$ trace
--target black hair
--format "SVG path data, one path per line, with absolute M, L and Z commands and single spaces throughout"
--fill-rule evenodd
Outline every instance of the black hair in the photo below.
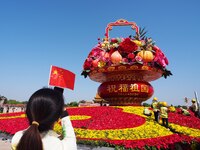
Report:
M 17 147 L 17 150 L 28 150 L 26 149 L 33 150 L 41 150 L 43 149 L 42 142 L 40 134 L 42 132 L 47 131 L 53 128 L 53 124 L 59 119 L 62 113 L 64 106 L 64 100 L 63 95 L 61 92 L 48 88 L 43 88 L 33 93 L 33 94 L 30 98 L 27 104 L 26 111 L 26 113 L 30 126 L 24 133 Z M 32 124 L 33 120 L 39 123 L 39 127 L 37 124 Z

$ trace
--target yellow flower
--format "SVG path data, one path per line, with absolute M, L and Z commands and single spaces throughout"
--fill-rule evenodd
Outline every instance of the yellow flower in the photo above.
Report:
M 62 126 L 60 125 L 60 121 L 61 120 L 57 121 L 54 125 L 53 129 L 57 134 L 61 135 L 62 133 Z
M 91 116 L 81 115 L 72 115 L 74 116 L 70 116 L 70 120 L 83 120 L 91 118 Z
M 105 66 L 107 64 L 103 61 L 99 61 L 98 63 L 98 67 L 101 68 Z
M 141 41 L 137 40 L 133 40 L 134 43 L 138 46 L 142 46 L 143 44 Z

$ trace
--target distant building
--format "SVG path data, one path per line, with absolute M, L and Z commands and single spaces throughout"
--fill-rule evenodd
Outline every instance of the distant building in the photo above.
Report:
M 92 101 L 83 101 L 79 102 L 79 105 L 77 106 L 81 107 L 94 106 L 100 106 L 100 104 L 96 103 L 95 103 Z
M 94 104 L 95 103 L 101 104 L 99 105 L 102 106 L 106 105 L 107 107 L 108 103 L 107 105 L 107 101 L 100 97 L 98 93 L 96 93 L 96 95 L 93 100 Z
M 26 104 L 3 104 L 2 108 L 3 108 L 2 114 L 3 113 L 7 113 L 20 112 L 24 112 L 26 107 Z

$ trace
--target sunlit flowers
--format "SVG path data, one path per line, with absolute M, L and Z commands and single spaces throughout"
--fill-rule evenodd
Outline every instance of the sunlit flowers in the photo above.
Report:
M 112 66 L 125 65 L 148 65 L 146 66 L 162 69 L 164 73 L 163 73 L 165 78 L 170 75 L 172 75 L 170 71 L 166 69 L 166 67 L 169 63 L 167 58 L 159 47 L 155 45 L 155 43 L 152 38 L 150 38 L 146 37 L 144 29 L 141 29 L 135 36 L 131 36 L 123 38 L 108 38 L 106 37 L 102 39 L 103 40 L 99 39 L 97 46 L 94 47 L 89 54 L 85 61 L 83 65 L 83 69 L 82 73 L 86 78 L 92 70 L 98 70 L 99 68 Z
M 115 107 L 87 107 L 67 108 L 73 127 L 74 127 L 76 136 L 79 142 L 84 141 L 93 141 L 97 143 L 100 142 L 105 142 L 111 145 L 120 146 L 127 148 L 136 148 L 143 149 L 147 146 L 150 147 L 154 147 L 158 149 L 163 148 L 168 149 L 174 149 L 176 143 L 193 143 L 193 140 L 200 144 L 200 119 L 194 116 L 194 115 L 191 111 L 191 116 L 184 116 L 183 114 L 179 114 L 178 108 L 177 111 L 169 113 L 169 124 L 170 130 L 155 122 L 153 116 L 145 116 L 143 113 L 144 107 L 123 106 L 117 106 Z M 25 113 L 11 113 L 9 114 L 0 114 L 0 131 L 5 132 L 12 134 L 20 130 L 26 129 L 28 126 L 28 122 L 24 114 Z M 62 129 L 60 121 L 59 121 L 54 124 L 54 129 L 58 134 L 62 134 Z

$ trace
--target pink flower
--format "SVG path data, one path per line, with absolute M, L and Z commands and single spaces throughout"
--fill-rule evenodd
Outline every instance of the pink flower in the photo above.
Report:
M 136 56 L 135 59 L 137 62 L 141 62 L 142 61 L 142 57 L 138 56 Z
M 160 47 L 159 49 L 156 45 L 155 47 L 154 45 L 153 50 L 155 50 L 155 53 L 154 62 L 156 62 L 163 67 L 167 67 L 165 66 L 168 65 L 169 61 L 168 63 L 168 60 L 164 54 L 160 49 Z
M 122 62 L 124 62 L 128 63 L 128 59 L 126 58 L 122 58 Z
M 101 52 L 103 51 L 98 47 L 96 47 L 92 49 L 88 56 L 88 58 L 93 57 L 99 57 Z
M 87 58 L 85 61 L 83 66 L 84 70 L 90 70 L 92 62 L 92 59 Z

